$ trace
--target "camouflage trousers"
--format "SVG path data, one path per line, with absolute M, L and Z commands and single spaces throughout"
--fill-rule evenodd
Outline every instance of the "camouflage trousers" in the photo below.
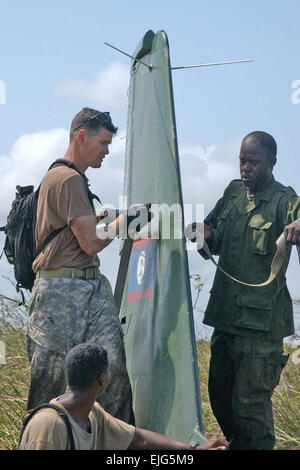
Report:
M 273 450 L 275 443 L 274 428 L 271 397 L 275 388 L 278 384 L 282 370 L 288 359 L 288 355 L 283 355 L 283 348 L 282 339 L 274 340 L 266 340 L 245 336 L 238 336 L 214 330 L 211 340 L 211 355 L 209 379 L 209 392 L 212 410 L 226 438 L 230 443 L 230 450 Z
M 123 336 L 110 284 L 104 275 L 100 275 L 99 279 L 86 280 L 65 278 L 40 278 L 35 281 L 30 304 L 27 331 L 27 347 L 28 355 L 31 365 L 31 379 L 27 405 L 27 409 L 31 409 L 43 402 L 47 402 L 65 391 L 66 384 L 64 366 L 65 357 L 68 351 L 77 344 L 89 342 L 97 343 L 107 350 L 111 374 L 111 380 L 104 394 L 100 397 L 99 402 L 107 412 L 126 422 L 134 424 L 131 389 L 126 364 Z

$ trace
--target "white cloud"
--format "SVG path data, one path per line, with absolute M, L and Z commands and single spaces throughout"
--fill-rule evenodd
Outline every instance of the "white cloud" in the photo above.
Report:
M 109 110 L 115 112 L 126 114 L 127 108 L 127 93 L 129 85 L 130 73 L 130 68 L 122 63 L 118 62 L 114 62 L 109 64 L 107 68 L 99 71 L 95 74 L 94 78 L 90 80 L 77 78 L 62 81 L 56 85 L 56 94 L 59 98 L 73 101 L 74 102 L 84 103 L 84 106 L 88 106 L 93 107 L 98 106 L 102 111 Z
M 63 156 L 68 143 L 68 132 L 64 129 L 60 128 L 47 131 L 43 131 L 30 134 L 25 134 L 19 137 L 12 147 L 10 156 L 0 156 L 1 192 L 7 196 L 0 199 L 0 212 L 1 220 L 8 211 L 14 198 L 15 190 L 16 185 L 24 186 L 33 184 L 36 188 L 39 184 L 48 167 L 54 160 Z
M 19 137 L 12 147 L 10 155 L 0 156 L 1 191 L 0 206 L 0 226 L 5 225 L 7 216 L 11 208 L 12 202 L 15 196 L 15 189 L 16 185 L 26 186 L 27 185 L 34 185 L 36 190 L 39 184 L 51 163 L 56 159 L 63 156 L 68 143 L 68 131 L 64 129 L 54 129 L 49 131 L 43 131 L 30 134 L 25 134 Z M 3 255 L 0 262 L 0 276 L 7 276 L 14 282 L 13 267 L 7 263 L 5 255 Z M 5 292 L 8 295 L 17 296 L 12 286 L 6 281 L 0 279 L 1 293 Z M 4 244 L 4 233 L 0 232 L 0 243 L 1 251 Z
M 37 188 L 51 163 L 57 159 L 63 157 L 67 148 L 69 139 L 69 132 L 65 129 L 60 128 L 51 130 L 21 135 L 13 145 L 10 154 L 6 156 L 0 156 L 1 193 L 7 197 L 0 197 L 0 215 L 2 223 L 11 206 L 11 203 L 14 198 L 15 190 L 16 185 L 26 186 L 32 184 Z M 87 174 L 91 183 L 91 189 L 97 194 L 98 189 L 103 195 L 103 197 L 107 202 L 118 201 L 118 196 L 122 193 L 123 185 L 123 174 L 125 147 L 125 139 L 121 138 L 125 135 L 125 131 L 120 131 L 114 139 L 110 148 L 110 152 L 103 162 L 101 170 L 97 171 L 90 169 Z

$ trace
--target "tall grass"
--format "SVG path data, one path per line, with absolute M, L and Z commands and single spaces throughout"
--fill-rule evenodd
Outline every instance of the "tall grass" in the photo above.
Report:
M 17 303 L 0 297 L 0 307 L 1 311 L 0 324 L 0 339 L 5 345 L 5 364 L 0 364 L 0 449 L 13 449 L 17 448 L 18 440 L 23 416 L 26 411 L 26 404 L 29 381 L 30 369 L 26 351 L 24 330 L 25 320 L 25 311 L 24 307 L 19 307 Z
M 289 344 L 284 344 L 285 352 L 290 354 L 289 360 L 282 374 L 280 382 L 274 392 L 272 399 L 276 440 L 275 449 L 279 450 L 300 450 L 300 353 Z M 208 379 L 210 352 L 210 345 L 208 341 L 201 340 L 197 342 L 198 367 L 204 426 L 206 435 L 209 436 L 213 434 L 222 435 L 221 431 L 215 418 L 211 410 L 208 393 Z
M 276 448 L 281 449 L 295 449 L 300 450 L 300 341 L 298 340 L 293 344 L 297 346 L 297 349 L 292 347 L 294 345 L 285 345 L 285 349 L 290 355 L 288 364 L 285 368 L 279 385 L 274 392 L 273 405 L 275 420 L 276 442 Z

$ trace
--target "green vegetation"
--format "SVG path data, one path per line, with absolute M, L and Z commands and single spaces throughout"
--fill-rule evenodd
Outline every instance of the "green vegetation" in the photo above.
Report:
M 7 300 L 6 298 L 0 297 L 0 339 L 5 345 L 5 364 L 0 363 L 0 449 L 14 449 L 17 447 L 19 434 L 23 416 L 26 410 L 26 406 L 27 392 L 29 384 L 30 369 L 26 351 L 24 329 L 26 308 L 18 306 L 16 302 Z
M 0 449 L 16 449 L 22 420 L 25 413 L 30 370 L 26 352 L 24 330 L 26 310 L 15 303 L 2 297 L 0 299 L 0 339 L 6 346 L 5 364 L 0 364 Z M 276 449 L 300 449 L 300 343 L 295 342 L 297 349 L 290 346 L 285 346 L 291 356 L 282 376 L 281 382 L 276 389 L 273 397 L 276 432 Z M 222 434 L 211 411 L 207 390 L 209 362 L 209 342 L 201 340 L 197 342 L 198 360 L 204 424 L 206 435 Z
M 290 354 L 289 361 L 283 372 L 280 383 L 275 390 L 272 401 L 274 417 L 276 441 L 275 449 L 294 450 L 300 450 L 300 351 L 300 340 L 298 344 L 299 351 L 289 345 L 285 345 L 286 352 Z M 211 436 L 212 434 L 223 435 L 214 416 L 211 410 L 208 394 L 208 375 L 209 367 L 210 347 L 209 342 L 200 339 L 197 344 L 198 365 L 203 418 L 206 436 Z

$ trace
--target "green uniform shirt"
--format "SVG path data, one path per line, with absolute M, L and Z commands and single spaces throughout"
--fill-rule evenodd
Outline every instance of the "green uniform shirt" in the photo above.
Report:
M 213 235 L 208 244 L 213 255 L 219 255 L 219 265 L 230 274 L 241 281 L 254 284 L 263 283 L 268 279 L 272 260 L 276 252 L 276 241 L 283 231 L 284 227 L 300 217 L 300 199 L 291 187 L 287 187 L 275 181 L 273 177 L 270 185 L 262 191 L 253 197 L 249 196 L 241 180 L 233 180 L 226 189 L 223 196 L 204 222 L 211 227 Z M 224 332 L 240 335 L 280 338 L 293 334 L 294 330 L 292 301 L 286 285 L 286 279 L 285 275 L 290 255 L 290 251 L 286 260 L 275 280 L 265 287 L 250 287 L 239 284 L 229 279 L 217 269 L 209 301 L 204 318 L 204 323 Z

